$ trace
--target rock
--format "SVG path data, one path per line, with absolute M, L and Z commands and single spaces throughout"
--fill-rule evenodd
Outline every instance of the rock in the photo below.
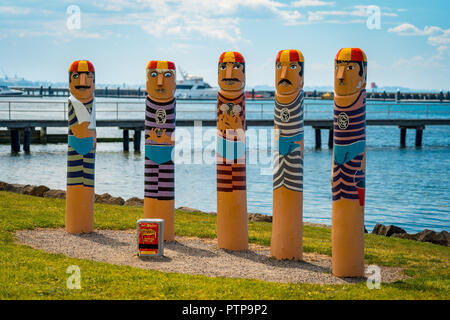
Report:
M 47 198 L 51 198 L 64 199 L 66 198 L 66 191 L 58 189 L 51 189 L 47 191 L 43 194 L 43 197 Z
M 368 232 L 365 226 L 364 227 L 364 233 L 368 233 Z
M 0 182 L 0 191 L 6 191 L 8 187 L 9 184 L 5 182 L 1 181 Z
M 43 185 L 37 186 L 28 185 L 24 187 L 22 191 L 23 193 L 24 194 L 41 197 L 43 197 L 44 193 L 50 190 L 49 188 Z
M 407 232 L 403 229 L 394 225 L 384 226 L 386 225 L 380 224 L 376 224 L 372 232 L 372 234 L 382 235 L 385 236 L 389 237 L 393 235 L 394 234 L 402 234 Z
M 143 206 L 144 204 L 144 200 L 137 197 L 132 197 L 125 201 L 124 205 L 127 206 Z
M 186 207 L 180 207 L 176 209 L 178 210 L 191 213 L 196 212 L 201 212 L 203 211 L 194 208 Z
M 387 234 L 386 233 L 386 226 L 385 226 L 382 224 L 376 224 L 372 231 L 372 234 L 383 235 Z
M 427 242 L 432 242 L 433 238 L 434 240 L 437 234 L 436 232 L 428 229 L 426 229 L 416 234 L 417 238 L 418 241 Z
M 119 197 L 114 197 L 107 193 L 105 193 L 100 195 L 96 194 L 95 197 L 95 202 L 99 203 L 115 205 L 123 205 L 125 202 L 123 198 Z
M 248 215 L 248 219 L 249 221 L 262 222 L 272 222 L 272 216 L 260 214 L 258 213 L 249 213 Z
M 445 246 L 449 246 L 450 242 L 450 233 L 444 230 L 439 233 L 436 232 L 431 230 L 426 229 L 416 234 L 401 233 L 393 234 L 392 237 L 395 238 L 399 238 L 419 241 L 432 243 Z
M 417 241 L 417 234 L 400 233 L 396 233 L 391 236 L 393 238 L 400 238 L 404 239 L 413 240 Z
M 389 237 L 393 235 L 394 234 L 403 234 L 407 232 L 403 229 L 394 225 L 388 225 L 390 226 L 386 227 L 385 234 L 385 236 Z
M 435 243 L 446 246 L 450 246 L 450 233 L 444 230 L 443 229 L 436 237 L 436 241 Z

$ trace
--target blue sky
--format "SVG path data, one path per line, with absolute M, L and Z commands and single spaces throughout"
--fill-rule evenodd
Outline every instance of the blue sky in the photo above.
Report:
M 336 52 L 343 47 L 361 47 L 368 57 L 368 83 L 376 82 L 378 86 L 396 86 L 423 89 L 450 90 L 450 2 L 446 0 L 391 0 L 381 1 L 275 0 L 168 0 L 145 0 L 137 1 L 121 0 L 41 1 L 1 0 L 0 5 L 0 68 L 10 76 L 16 74 L 29 80 L 66 81 L 68 65 L 75 59 L 88 59 L 95 64 L 97 83 L 123 84 L 140 84 L 145 82 L 145 68 L 148 60 L 159 59 L 173 61 L 189 73 L 201 75 L 212 85 L 217 86 L 217 63 L 220 53 L 229 50 L 240 51 L 246 58 L 247 87 L 259 85 L 273 86 L 275 56 L 280 49 L 300 49 L 305 57 L 305 86 L 331 86 L 333 82 L 333 62 Z M 380 29 L 369 29 L 367 23 L 370 16 L 366 8 L 371 5 L 380 7 Z M 71 4 L 80 8 L 80 29 L 69 29 L 68 24 L 74 27 L 72 14 L 66 12 Z

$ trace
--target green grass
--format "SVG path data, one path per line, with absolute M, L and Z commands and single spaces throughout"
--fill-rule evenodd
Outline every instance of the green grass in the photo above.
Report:
M 71 258 L 58 254 L 46 253 L 17 243 L 12 235 L 14 231 L 23 229 L 64 227 L 65 200 L 49 199 L 4 192 L 0 192 L 0 299 L 446 299 L 450 298 L 450 279 L 449 268 L 450 248 L 432 244 L 366 234 L 365 241 L 366 263 L 387 266 L 403 267 L 409 279 L 389 284 L 381 284 L 381 289 L 368 290 L 365 281 L 357 284 L 335 285 L 281 284 L 245 279 L 220 278 L 153 271 Z M 142 208 L 95 204 L 95 229 L 134 229 L 137 221 L 142 215 Z M 216 238 L 216 217 L 199 212 L 191 213 L 176 211 L 175 232 L 179 235 L 212 238 Z M 331 229 L 309 226 L 304 226 L 304 251 L 331 255 Z M 249 242 L 265 245 L 270 245 L 271 224 L 262 222 L 249 222 Z M 81 270 L 81 290 L 67 290 L 66 285 L 67 276 L 66 270 L 69 265 L 78 265 Z

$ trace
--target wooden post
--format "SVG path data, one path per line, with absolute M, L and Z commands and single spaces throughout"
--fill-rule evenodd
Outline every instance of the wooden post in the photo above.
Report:
M 333 128 L 331 128 L 330 130 L 329 128 L 328 144 L 329 149 L 332 149 L 333 147 Z
M 13 129 L 10 129 L 11 147 L 11 151 L 12 153 L 16 153 L 20 152 L 20 129 L 15 128 L 11 128 Z
M 217 103 L 217 146 L 216 150 L 217 188 L 217 226 L 218 248 L 240 251 L 248 249 L 248 227 L 246 186 L 245 107 L 245 59 L 239 52 L 229 51 L 221 54 L 218 65 L 218 79 L 219 89 Z M 231 77 L 235 81 L 228 81 Z
M 69 88 L 70 92 L 68 108 L 68 145 L 67 168 L 67 180 L 65 226 L 65 231 L 74 234 L 94 232 L 95 172 L 96 130 L 95 111 L 95 70 L 93 64 L 86 60 L 77 60 L 72 63 L 69 68 Z
M 148 94 L 145 104 L 145 155 L 144 178 L 144 218 L 164 220 L 164 240 L 172 242 L 175 238 L 174 226 L 175 214 L 175 179 L 173 155 L 175 143 L 176 102 L 174 96 L 176 88 L 176 75 L 175 64 L 169 61 L 153 60 L 147 64 L 146 73 L 146 87 Z
M 363 277 L 365 269 L 364 262 L 364 220 L 365 186 L 366 146 L 366 89 L 367 61 L 365 53 L 360 48 L 342 48 L 337 54 L 335 60 L 334 83 L 334 138 L 332 172 L 332 274 L 339 277 Z
M 407 128 L 404 127 L 400 127 L 400 147 L 405 148 L 406 146 L 406 140 Z
M 321 129 L 319 128 L 314 128 L 315 130 L 315 148 L 317 149 L 321 149 Z
M 26 127 L 25 129 L 24 127 L 24 131 L 23 148 L 24 152 L 28 153 L 30 152 L 31 136 L 31 129 L 30 127 Z
M 276 96 L 274 112 L 275 144 L 273 168 L 275 168 L 273 178 L 273 213 L 271 247 L 271 256 L 278 260 L 288 259 L 293 260 L 302 260 L 303 254 L 303 172 L 304 128 L 303 105 L 304 98 L 303 83 L 304 56 L 299 50 L 281 50 L 276 57 L 275 66 L 275 80 Z
M 133 144 L 135 153 L 136 152 L 140 152 L 141 136 L 141 132 L 143 132 L 139 129 L 135 129 L 134 131 Z
M 125 152 L 129 152 L 129 130 L 127 129 L 123 129 L 123 151 Z
M 416 129 L 415 146 L 417 147 L 421 147 L 422 145 L 422 140 L 424 127 L 417 127 Z

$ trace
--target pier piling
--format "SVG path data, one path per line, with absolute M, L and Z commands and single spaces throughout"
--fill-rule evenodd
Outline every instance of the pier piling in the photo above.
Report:
M 142 131 L 138 129 L 135 129 L 134 132 L 134 137 L 133 141 L 134 151 L 136 152 L 140 152 L 141 137 L 141 133 Z
M 16 153 L 20 152 L 20 130 L 15 128 L 14 129 L 10 129 L 11 145 L 11 151 L 12 153 Z
M 332 149 L 333 147 L 333 129 L 331 128 L 330 130 L 329 128 L 328 144 L 329 149 Z
M 406 131 L 407 129 L 403 127 L 400 127 L 400 145 L 402 148 L 406 147 Z
M 41 127 L 40 130 L 40 135 L 39 139 L 40 138 L 39 142 L 43 144 L 46 144 L 47 142 L 47 127 Z
M 24 152 L 28 153 L 30 152 L 31 138 L 31 131 L 32 131 L 30 127 L 25 127 L 27 128 L 24 128 L 23 148 Z
M 314 128 L 315 130 L 315 148 L 317 149 L 321 149 L 321 132 L 320 128 Z
M 416 129 L 415 146 L 417 147 L 421 147 L 422 145 L 422 140 L 424 127 L 417 127 Z
M 123 150 L 124 152 L 128 152 L 129 150 L 129 131 L 128 129 L 124 129 L 123 132 Z

